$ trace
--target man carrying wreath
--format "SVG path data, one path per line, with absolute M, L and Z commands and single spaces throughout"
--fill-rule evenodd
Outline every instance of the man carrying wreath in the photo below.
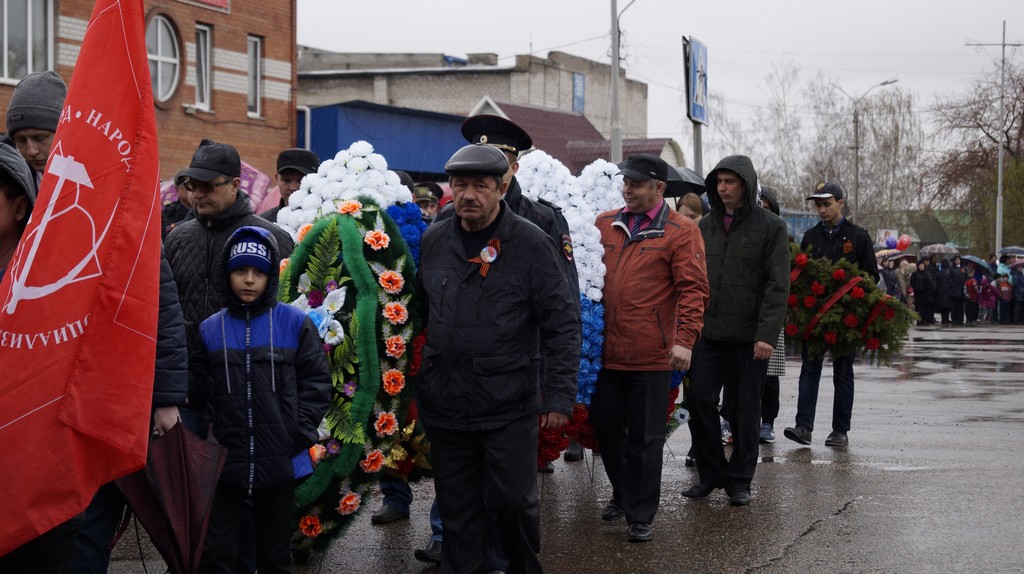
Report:
M 844 191 L 835 183 L 818 183 L 815 192 L 807 200 L 813 200 L 821 221 L 806 232 L 801 243 L 802 251 L 810 248 L 811 256 L 835 262 L 844 259 L 870 275 L 875 284 L 879 279 L 872 241 L 867 230 L 847 220 L 841 213 L 844 203 Z M 804 346 L 802 350 L 802 365 L 799 380 L 798 408 L 795 427 L 784 429 L 784 436 L 803 445 L 811 444 L 816 405 L 824 356 L 811 357 Z M 832 357 L 833 369 L 834 396 L 832 430 L 825 442 L 826 446 L 838 447 L 848 445 L 847 434 L 851 427 L 854 387 L 854 376 L 853 365 L 855 353 Z

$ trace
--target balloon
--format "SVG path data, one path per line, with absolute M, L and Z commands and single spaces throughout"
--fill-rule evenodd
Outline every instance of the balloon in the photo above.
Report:
M 885 246 L 890 249 L 892 249 L 896 248 L 897 244 L 897 239 L 894 237 L 890 236 L 885 238 Z
M 911 238 L 906 234 L 900 236 L 896 244 L 896 248 L 903 252 L 911 243 Z

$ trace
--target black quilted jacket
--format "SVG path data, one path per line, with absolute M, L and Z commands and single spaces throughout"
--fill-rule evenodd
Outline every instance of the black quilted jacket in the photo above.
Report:
M 284 258 L 290 256 L 294 244 L 289 234 L 275 224 L 257 216 L 252 212 L 247 195 L 239 191 L 235 202 L 225 211 L 212 217 L 201 217 L 181 223 L 173 229 L 166 239 L 164 247 L 166 257 L 172 269 L 184 318 L 187 344 L 191 357 L 197 351 L 198 331 L 200 323 L 226 305 L 219 286 L 223 284 L 221 266 L 219 262 L 223 247 L 234 231 L 242 226 L 254 226 L 269 229 L 277 240 L 280 256 Z M 205 406 L 200 387 L 193 381 L 189 382 L 189 403 L 193 408 L 202 410 Z

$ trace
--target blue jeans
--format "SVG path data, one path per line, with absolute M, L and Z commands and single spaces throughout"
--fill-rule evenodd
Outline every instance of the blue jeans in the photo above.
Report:
M 854 374 L 853 367 L 855 355 L 832 357 L 833 371 L 834 396 L 832 426 L 833 431 L 846 432 L 850 431 L 854 394 Z M 799 379 L 798 409 L 795 423 L 813 431 L 816 406 L 823 363 L 823 356 L 813 360 L 807 356 L 806 347 L 802 351 L 802 364 Z
M 384 498 L 383 505 L 392 507 L 406 515 L 409 515 L 409 510 L 413 497 L 411 489 L 407 481 L 392 477 L 386 476 L 380 479 L 380 487 Z

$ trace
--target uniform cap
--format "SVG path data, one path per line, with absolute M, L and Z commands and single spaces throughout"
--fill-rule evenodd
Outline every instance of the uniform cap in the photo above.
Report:
M 468 118 L 462 123 L 461 131 L 466 140 L 472 143 L 481 143 L 490 145 L 517 155 L 521 152 L 528 150 L 533 146 L 532 138 L 521 127 L 507 119 L 496 115 L 480 114 Z

